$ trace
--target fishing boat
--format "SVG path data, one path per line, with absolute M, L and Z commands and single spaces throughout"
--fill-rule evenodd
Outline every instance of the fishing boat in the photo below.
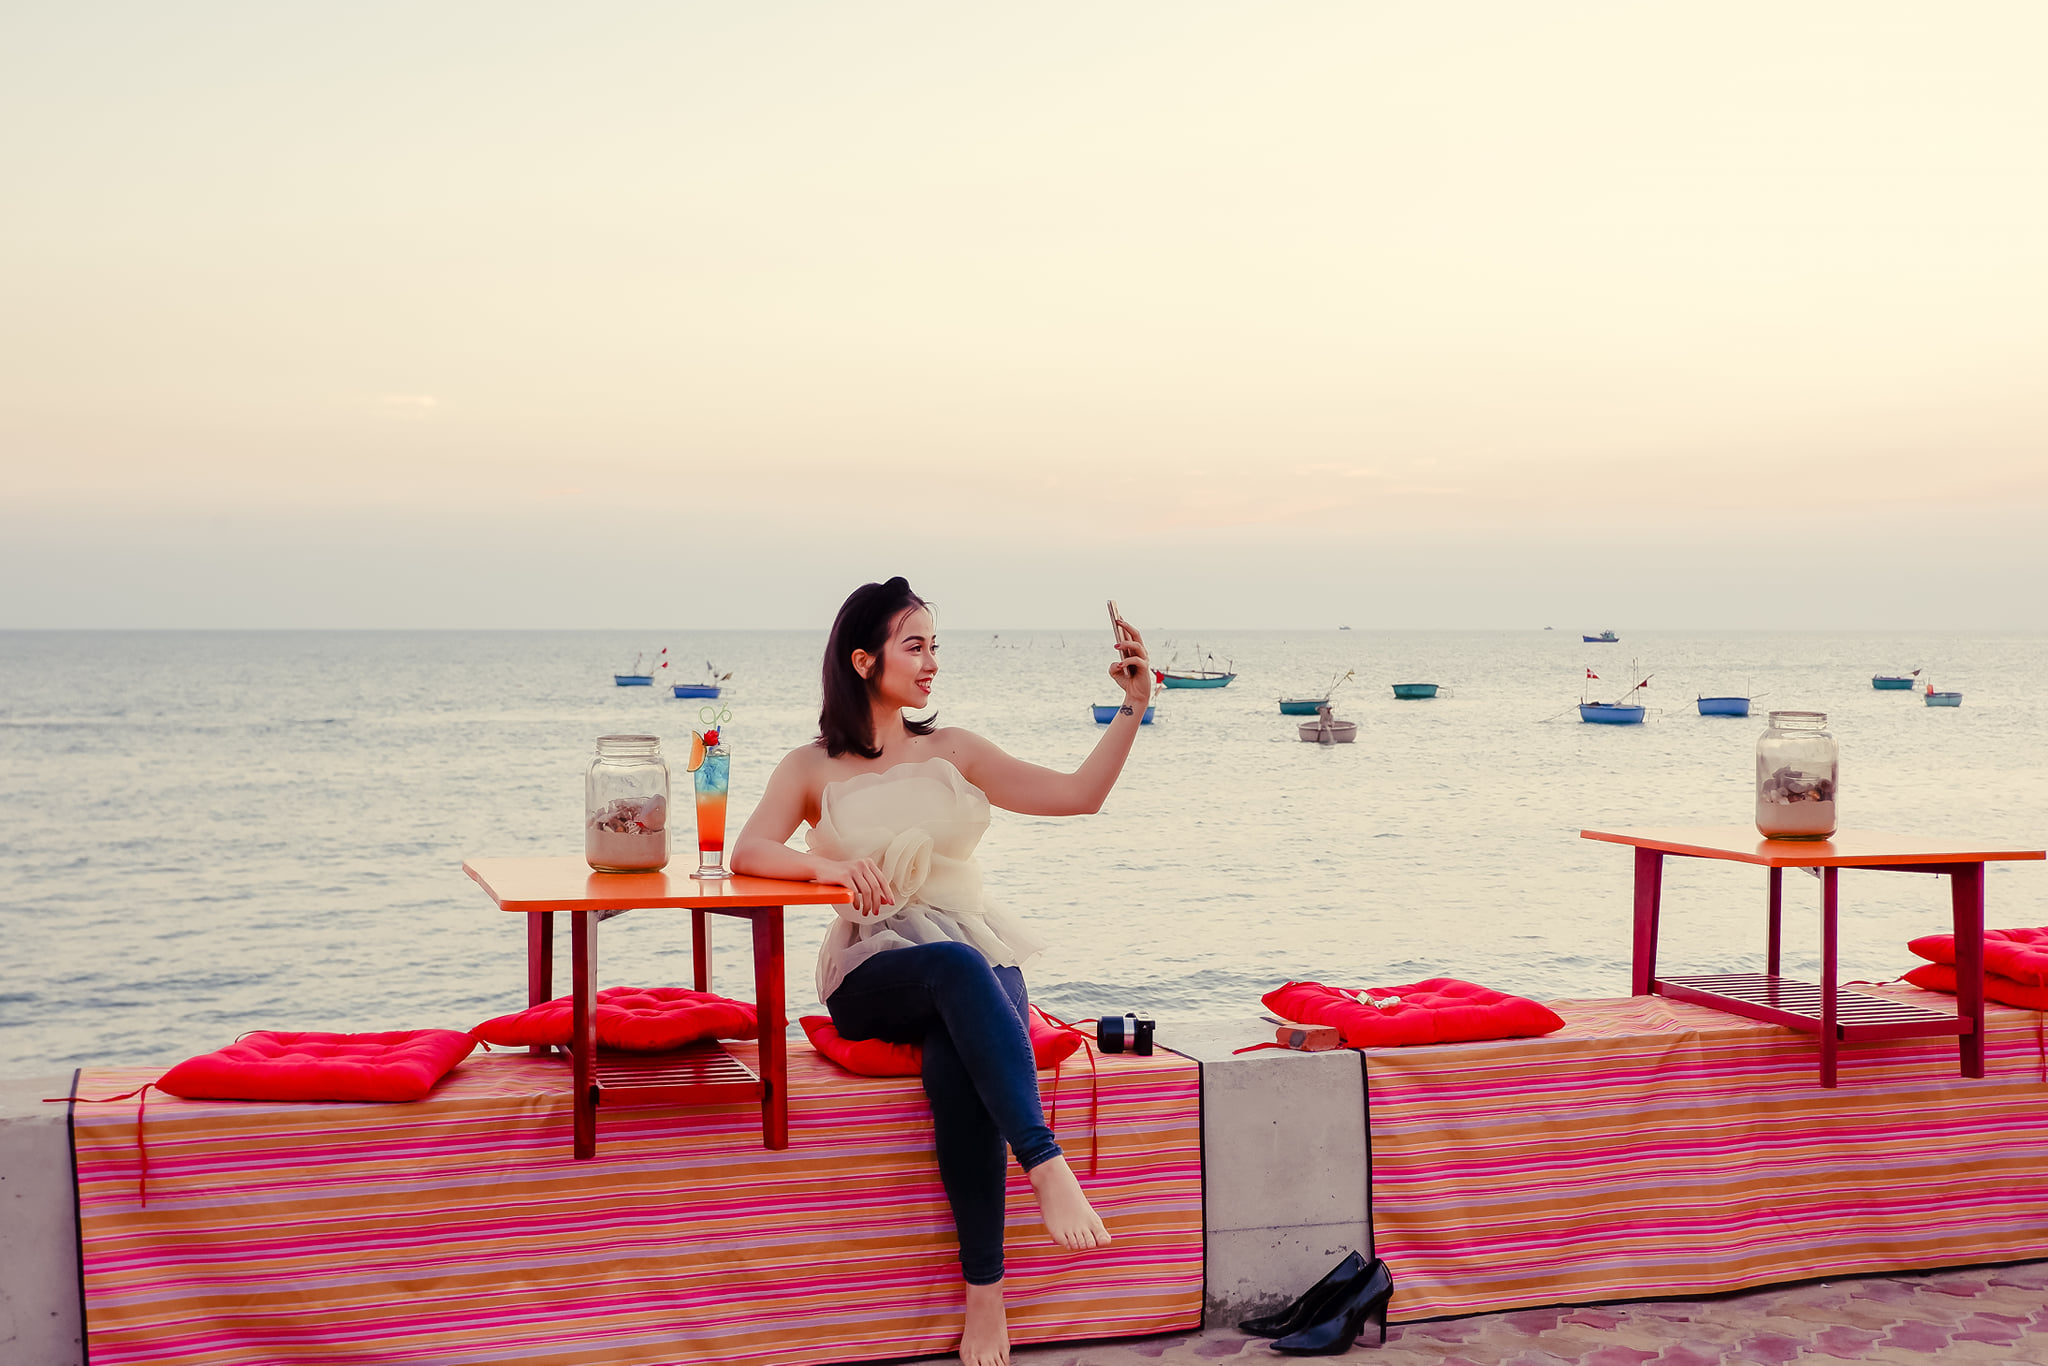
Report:
M 1874 690 L 1911 691 L 1921 670 L 1916 669 L 1909 675 L 1877 675 L 1872 677 L 1871 683 Z
M 1110 704 L 1096 704 L 1091 707 L 1094 720 L 1101 724 L 1107 724 L 1114 720 L 1122 704 L 1114 703 Z M 1147 705 L 1140 719 L 1140 725 L 1153 724 L 1155 706 Z
M 1335 690 L 1354 676 L 1355 671 L 1348 671 L 1334 679 L 1324 693 L 1318 697 L 1280 698 L 1278 702 L 1280 715 L 1316 716 L 1322 707 L 1328 705 Z
M 1747 696 L 1727 696 L 1709 697 L 1702 695 L 1697 698 L 1698 713 L 1703 716 L 1728 716 L 1747 717 L 1750 713 L 1751 698 Z
M 1297 727 L 1299 737 L 1303 742 L 1321 744 L 1347 744 L 1356 742 L 1357 723 L 1335 719 L 1326 703 L 1319 711 L 1316 720 L 1302 723 Z
M 1172 689 L 1215 689 L 1225 687 L 1236 677 L 1235 673 L 1227 669 L 1197 669 L 1176 671 L 1170 667 L 1164 671 L 1155 671 L 1155 677 L 1162 686 Z M 1215 663 L 1213 654 L 1201 657 L 1211 664 Z
M 706 661 L 707 676 L 705 682 L 686 684 L 674 684 L 672 688 L 673 696 L 680 699 L 715 699 L 721 696 L 723 682 L 731 680 L 732 674 L 729 670 L 722 674 L 717 671 L 714 665 Z
M 1930 707 L 1960 707 L 1963 695 L 1960 691 L 1936 691 L 1930 682 L 1925 691 L 1924 704 Z
M 615 685 L 621 687 L 632 687 L 636 686 L 651 687 L 654 681 L 652 672 L 641 672 L 645 652 L 636 655 L 635 662 L 630 671 L 614 674 Z
M 1439 685 L 1434 683 L 1397 683 L 1392 685 L 1393 694 L 1396 699 L 1425 699 L 1434 698 L 1437 694 Z
M 1587 643 L 1617 643 L 1619 639 L 1618 635 L 1612 630 L 1604 630 L 1596 634 L 1582 634 L 1582 642 Z
M 1579 707 L 1582 721 L 1588 723 L 1614 725 L 1629 725 L 1643 723 L 1647 708 L 1632 701 L 1638 691 L 1647 687 L 1651 676 L 1645 676 L 1622 695 L 1621 699 L 1613 703 L 1581 700 Z M 1593 677 L 1589 668 L 1588 677 Z

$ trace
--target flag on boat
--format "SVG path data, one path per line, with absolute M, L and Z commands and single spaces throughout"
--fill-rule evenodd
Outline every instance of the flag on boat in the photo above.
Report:
M 1588 667 L 1586 670 L 1586 677 L 1591 680 L 1598 680 L 1599 676 Z

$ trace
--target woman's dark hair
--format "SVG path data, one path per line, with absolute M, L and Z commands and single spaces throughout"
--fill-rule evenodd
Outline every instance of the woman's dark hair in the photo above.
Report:
M 880 659 L 895 621 L 908 610 L 931 606 L 912 591 L 905 578 L 897 576 L 884 583 L 866 583 L 854 591 L 843 603 L 831 629 L 823 663 L 823 701 L 820 716 L 818 741 L 832 758 L 850 752 L 872 759 L 880 756 L 881 748 L 873 734 L 872 685 L 854 668 L 850 655 L 858 649 Z M 936 726 L 935 716 L 919 720 L 905 718 L 904 725 L 914 735 L 928 735 Z

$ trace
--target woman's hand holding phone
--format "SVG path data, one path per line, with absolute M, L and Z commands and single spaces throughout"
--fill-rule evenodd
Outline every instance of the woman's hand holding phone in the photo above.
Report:
M 1108 606 L 1119 657 L 1110 667 L 1110 676 L 1124 690 L 1126 703 L 1140 714 L 1151 701 L 1153 685 L 1152 671 L 1140 632 L 1121 617 L 1112 599 Z

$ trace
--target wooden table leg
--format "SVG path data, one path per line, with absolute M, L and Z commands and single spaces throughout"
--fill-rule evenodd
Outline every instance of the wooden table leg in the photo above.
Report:
M 595 911 L 571 911 L 572 935 L 572 1032 L 571 1036 L 574 1131 L 574 1156 L 578 1159 L 594 1158 L 598 1094 L 595 1073 Z
M 760 908 L 751 916 L 756 983 L 760 1076 L 763 1086 L 762 1109 L 764 1146 L 772 1151 L 788 1148 L 787 1122 L 788 1114 L 785 1001 L 784 995 L 783 907 Z
M 1654 989 L 1663 860 L 1662 851 L 1638 847 L 1635 853 L 1634 917 L 1632 995 L 1650 995 Z
M 527 958 L 529 1007 L 554 999 L 554 963 L 553 959 L 554 931 L 554 911 L 527 913 Z M 528 1054 L 542 1056 L 553 1053 L 553 1045 L 540 1044 L 528 1046 Z
M 1820 1059 L 1819 1070 L 1820 1084 L 1824 1089 L 1837 1086 L 1837 957 L 1838 867 L 1828 866 L 1823 869 L 1823 900 Z
M 1983 863 L 1957 865 L 1951 869 L 1952 920 L 1956 959 L 1957 997 L 1958 1014 L 1973 1023 L 1972 1032 L 1959 1037 L 1961 1076 L 1978 1079 L 1985 1075 L 1983 949 L 1984 867 Z
M 1780 974 L 1783 885 L 1783 869 L 1778 867 L 1771 867 L 1768 871 L 1768 921 L 1766 974 L 1775 977 Z
M 701 992 L 708 992 L 710 988 L 712 963 L 711 958 L 710 916 L 705 910 L 695 909 L 692 914 L 694 989 Z

